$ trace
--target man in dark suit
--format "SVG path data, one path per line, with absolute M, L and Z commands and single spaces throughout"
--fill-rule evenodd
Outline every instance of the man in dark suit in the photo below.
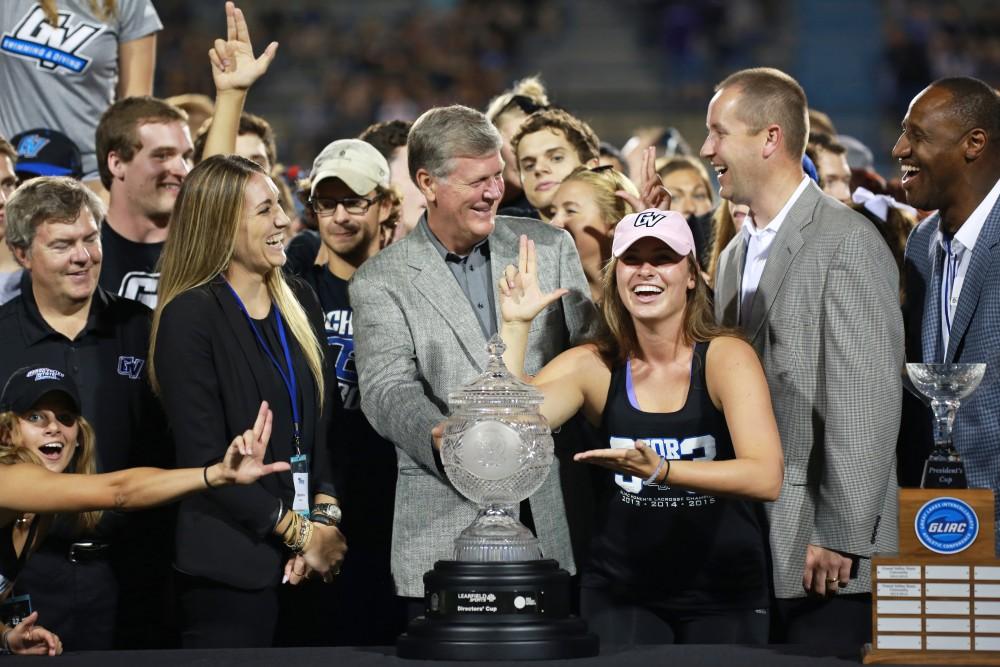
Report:
M 723 325 L 742 327 L 762 360 L 784 449 L 785 479 L 780 499 L 766 505 L 770 525 L 775 601 L 772 607 L 772 641 L 858 648 L 870 634 L 870 555 L 895 550 L 897 528 L 895 445 L 899 426 L 903 332 L 898 300 L 898 271 L 888 247 L 870 222 L 824 193 L 803 174 L 802 159 L 808 131 L 806 96 L 795 80 L 778 70 L 762 68 L 737 72 L 718 85 L 707 114 L 708 135 L 700 152 L 718 171 L 722 197 L 751 208 L 742 228 L 721 254 L 716 279 L 716 316 Z
M 907 360 L 928 363 L 987 363 L 986 374 L 977 390 L 963 402 L 954 423 L 953 442 L 965 462 L 969 486 L 991 488 L 1000 499 L 1000 425 L 997 414 L 1000 403 L 1000 192 L 1000 96 L 988 84 L 973 78 L 952 78 L 936 81 L 914 98 L 903 121 L 903 131 L 891 154 L 900 162 L 903 175 L 902 184 L 910 204 L 922 210 L 938 210 L 915 229 L 906 244 L 905 259 L 907 290 L 904 312 L 907 328 Z M 925 457 L 930 444 L 932 419 L 928 410 L 911 400 L 906 409 L 916 408 L 911 424 L 921 435 L 910 443 L 912 456 Z
M 410 174 L 427 200 L 427 213 L 412 232 L 364 263 L 355 274 L 349 287 L 362 409 L 377 431 L 396 445 L 398 466 L 391 560 L 397 594 L 409 599 L 411 617 L 422 611 L 423 575 L 438 560 L 452 558 L 454 538 L 474 520 L 478 509 L 451 486 L 436 459 L 431 430 L 448 416 L 448 395 L 484 371 L 487 341 L 497 330 L 499 304 L 493 291 L 506 265 L 516 263 L 519 236 L 525 234 L 536 242 L 542 289 L 568 288 L 571 292 L 537 317 L 530 334 L 526 365 L 533 374 L 551 358 L 588 336 L 595 313 L 574 241 L 567 233 L 537 220 L 495 216 L 503 194 L 501 136 L 482 113 L 459 105 L 429 110 L 414 123 L 408 142 Z M 570 572 L 574 566 L 557 462 L 553 462 L 552 474 L 530 500 L 530 512 L 545 557 L 557 559 Z

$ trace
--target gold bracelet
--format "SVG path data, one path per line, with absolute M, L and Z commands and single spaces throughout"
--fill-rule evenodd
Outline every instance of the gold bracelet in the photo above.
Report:
M 305 529 L 303 536 L 301 547 L 297 550 L 300 554 L 304 552 L 311 542 L 314 532 L 314 527 L 312 522 L 308 520 L 303 520 L 303 525 Z
M 299 522 L 301 518 L 298 513 L 291 510 L 289 510 L 289 521 L 287 526 L 282 532 L 282 540 L 286 547 L 293 550 L 296 542 L 299 531 Z

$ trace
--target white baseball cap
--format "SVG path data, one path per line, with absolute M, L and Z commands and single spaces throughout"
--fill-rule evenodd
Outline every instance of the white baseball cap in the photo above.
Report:
M 374 190 L 377 185 L 388 186 L 390 182 L 390 172 L 387 160 L 373 145 L 358 139 L 341 139 L 328 144 L 314 160 L 310 176 L 311 180 L 310 197 L 314 194 L 316 187 L 320 181 L 329 178 L 337 178 L 344 182 L 356 195 L 363 196 Z

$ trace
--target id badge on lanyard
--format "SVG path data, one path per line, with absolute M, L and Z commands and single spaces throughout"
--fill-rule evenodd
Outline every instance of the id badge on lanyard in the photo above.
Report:
M 299 453 L 291 457 L 290 461 L 294 487 L 293 511 L 297 512 L 304 517 L 308 517 L 310 512 L 309 497 L 309 478 L 308 455 Z

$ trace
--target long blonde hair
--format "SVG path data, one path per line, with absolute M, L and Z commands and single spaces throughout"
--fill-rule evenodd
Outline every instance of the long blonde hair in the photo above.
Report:
M 0 465 L 13 465 L 19 463 L 27 463 L 43 466 L 42 462 L 33 451 L 19 444 L 20 434 L 17 414 L 10 411 L 0 412 Z M 77 416 L 78 434 L 76 450 L 65 472 L 81 474 L 96 474 L 96 434 L 90 423 L 83 416 Z M 77 513 L 77 526 L 84 530 L 91 530 L 96 527 L 102 515 L 101 511 Z
M 159 262 L 160 276 L 158 302 L 154 314 L 148 358 L 150 380 L 155 391 L 160 392 L 154 362 L 158 330 L 164 308 L 181 293 L 208 283 L 228 268 L 235 252 L 237 234 L 244 216 L 245 189 L 253 174 L 268 175 L 256 163 L 236 155 L 215 155 L 204 160 L 193 169 L 183 183 L 171 216 L 169 235 Z M 320 404 L 324 395 L 322 348 L 304 310 L 284 278 L 281 268 L 272 268 L 265 276 L 267 291 L 305 356 L 316 385 Z
M 103 0 L 103 3 L 99 4 L 98 0 L 90 0 L 89 3 L 92 11 L 101 21 L 107 21 L 118 15 L 117 0 Z M 45 13 L 47 22 L 53 27 L 58 26 L 59 19 L 57 5 L 57 0 L 40 0 L 39 4 Z

